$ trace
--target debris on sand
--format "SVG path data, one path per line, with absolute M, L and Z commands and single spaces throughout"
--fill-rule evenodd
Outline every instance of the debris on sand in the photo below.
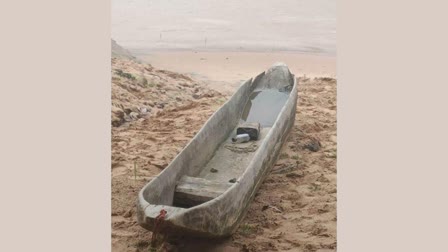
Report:
M 321 146 L 321 144 L 319 140 L 315 138 L 312 138 L 309 142 L 304 145 L 304 149 L 305 148 L 313 152 L 316 152 L 320 150 Z

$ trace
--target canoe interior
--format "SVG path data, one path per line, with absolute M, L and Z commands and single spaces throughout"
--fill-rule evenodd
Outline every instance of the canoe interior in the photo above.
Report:
M 243 110 L 242 118 L 241 119 L 248 122 L 256 122 L 260 123 L 262 127 L 271 127 L 274 123 L 278 116 L 281 110 L 289 97 L 289 91 L 282 91 L 275 89 L 264 89 L 262 90 L 256 90 L 250 94 L 250 98 Z
M 197 174 L 189 175 L 192 177 L 200 178 L 203 180 L 197 180 L 197 186 L 190 189 L 189 194 L 182 190 L 182 177 L 177 183 L 177 187 L 174 194 L 173 206 L 186 208 L 198 205 L 213 199 L 207 197 L 200 197 L 204 192 L 211 191 L 216 191 L 214 187 L 218 183 L 236 183 L 251 161 L 256 151 L 267 135 L 289 97 L 290 90 L 284 89 L 265 88 L 254 90 L 249 96 L 249 98 L 243 109 L 241 108 L 242 113 L 240 117 L 239 122 L 223 142 L 219 146 L 210 159 Z M 235 137 L 238 125 L 245 122 L 250 123 L 260 123 L 261 127 L 258 140 L 254 140 L 244 143 L 233 143 L 231 138 Z M 204 200 L 196 200 L 201 198 Z
M 294 118 L 295 104 L 297 96 L 292 90 L 296 91 L 295 78 L 290 72 L 286 65 L 280 64 L 272 67 L 267 71 L 243 83 L 236 93 L 219 109 L 210 117 L 204 126 L 191 141 L 156 178 L 147 184 L 141 191 L 139 195 L 138 207 L 140 215 L 139 223 L 144 226 L 149 224 L 157 214 L 158 207 L 165 206 L 173 220 L 185 227 L 185 220 L 187 214 L 195 215 L 191 212 L 182 211 L 193 207 L 198 211 L 202 211 L 195 207 L 204 203 L 229 192 L 240 179 L 250 184 L 242 186 L 241 202 L 245 202 L 254 194 L 250 190 L 257 187 L 265 173 L 265 168 L 278 153 L 279 145 L 287 132 L 282 132 L 279 127 L 273 128 L 277 124 L 284 130 L 289 131 Z M 236 134 L 236 130 L 242 123 L 257 123 L 261 125 L 258 139 L 243 143 L 233 143 L 232 139 Z M 254 170 L 263 168 L 261 174 L 249 173 L 252 175 L 245 175 L 248 167 L 252 167 L 256 156 L 264 159 L 256 162 L 259 167 Z M 277 119 L 285 107 L 289 103 L 287 111 L 288 121 L 285 123 L 286 113 L 281 123 Z M 233 224 L 236 220 L 228 219 L 229 229 Z M 246 176 L 254 176 L 253 180 L 248 181 Z M 267 138 L 271 136 L 272 143 L 266 142 Z M 181 214 L 186 214 L 177 218 L 175 213 Z M 204 216 L 199 223 L 206 221 Z M 227 207 L 239 207 L 231 205 Z M 239 212 L 234 215 L 239 216 Z M 271 147 L 267 147 L 266 143 Z
M 252 159 L 257 148 L 264 139 L 271 127 L 266 128 L 262 128 L 260 133 L 261 133 L 258 140 L 245 143 L 234 144 L 231 140 L 235 133 L 230 134 L 228 138 L 220 145 L 215 153 L 199 174 L 193 177 L 201 178 L 210 181 L 224 183 L 232 183 L 231 180 L 235 181 L 234 183 L 238 183 L 239 176 L 241 176 Z M 182 198 L 180 202 L 175 200 L 173 201 L 174 206 L 187 208 L 188 207 L 192 207 L 212 199 L 212 198 L 206 200 L 188 204 L 184 204 Z M 199 182 L 197 188 L 198 190 L 191 191 L 189 196 L 200 195 L 204 189 L 204 182 Z M 178 191 L 176 187 L 175 198 L 176 198 Z M 213 187 L 213 185 L 209 185 L 209 187 Z M 207 189 L 211 191 L 211 188 Z

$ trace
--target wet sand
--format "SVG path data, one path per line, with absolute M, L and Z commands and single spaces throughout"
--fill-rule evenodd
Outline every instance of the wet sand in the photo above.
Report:
M 306 54 L 294 52 L 249 52 L 227 51 L 155 51 L 151 52 L 135 50 L 130 50 L 134 55 L 157 68 L 173 71 L 186 74 L 196 79 L 204 81 L 213 88 L 219 91 L 224 91 L 232 92 L 244 81 L 257 75 L 261 72 L 267 69 L 276 62 L 284 62 L 297 77 L 327 77 L 336 78 L 336 57 L 334 56 L 315 54 Z

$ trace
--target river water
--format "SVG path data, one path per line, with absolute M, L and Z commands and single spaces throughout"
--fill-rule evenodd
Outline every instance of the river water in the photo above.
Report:
M 135 50 L 209 50 L 264 51 L 292 51 L 336 56 L 336 0 L 225 0 L 112 0 L 112 37 L 122 46 Z

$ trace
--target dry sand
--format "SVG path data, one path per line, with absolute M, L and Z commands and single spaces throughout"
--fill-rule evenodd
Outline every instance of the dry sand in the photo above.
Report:
M 236 233 L 232 237 L 219 241 L 211 241 L 193 239 L 177 240 L 165 245 L 171 251 L 336 251 L 336 80 L 329 78 L 299 78 L 299 99 L 295 125 L 271 173 L 264 182 L 250 206 L 249 213 L 244 219 Z M 112 130 L 112 251 L 148 251 L 151 234 L 136 223 L 135 201 L 139 190 L 166 166 L 203 125 L 210 115 L 224 103 L 228 96 L 209 89 L 204 80 L 200 81 L 172 72 L 160 71 L 148 65 L 125 59 L 112 59 L 112 96 L 113 110 L 112 119 L 114 126 Z M 219 71 L 219 64 L 206 64 L 213 61 L 212 53 L 206 55 L 207 60 L 196 62 L 196 66 L 178 62 L 178 67 L 186 69 L 179 72 L 197 71 L 204 66 L 209 66 L 208 72 L 223 75 L 225 71 L 234 73 L 233 80 L 251 77 L 266 69 L 272 62 L 259 63 L 257 67 L 237 60 L 245 58 L 244 55 L 229 55 L 229 63 L 224 71 Z M 320 142 L 321 147 L 316 153 L 304 147 L 311 142 Z M 245 67 L 246 72 L 240 76 L 233 64 Z M 160 59 L 154 64 L 169 63 L 174 58 Z M 291 68 L 292 72 L 301 75 L 296 66 Z M 135 81 L 123 72 L 136 77 Z M 117 72 L 118 68 L 123 71 L 120 76 Z M 217 63 L 223 59 L 216 59 Z

